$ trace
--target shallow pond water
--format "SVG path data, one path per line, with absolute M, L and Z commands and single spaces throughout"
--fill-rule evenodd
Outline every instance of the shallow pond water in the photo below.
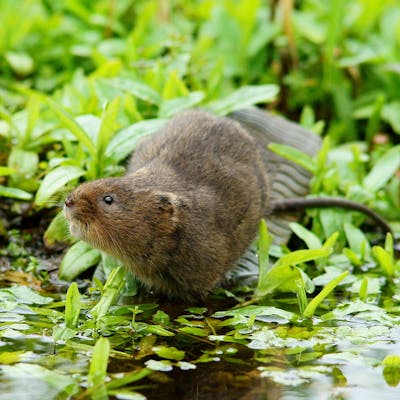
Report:
M 400 355 L 400 327 L 396 326 L 398 318 L 365 303 L 352 303 L 353 311 L 339 316 L 328 315 L 305 323 L 286 320 L 271 307 L 251 306 L 243 309 L 242 320 L 225 318 L 204 308 L 160 307 L 154 304 L 137 306 L 134 321 L 131 313 L 135 306 L 119 305 L 112 306 L 110 313 L 96 322 L 88 311 L 92 305 L 90 298 L 83 298 L 79 322 L 73 329 L 65 326 L 65 296 L 40 293 L 23 286 L 0 289 L 0 400 L 70 399 L 106 398 L 90 390 L 90 365 L 97 339 L 102 336 L 108 337 L 111 347 L 107 370 L 106 385 L 127 378 L 126 384 L 115 384 L 117 389 L 109 389 L 109 398 L 144 399 L 184 399 L 297 400 L 302 399 L 391 400 L 400 399 L 400 367 L 399 362 L 384 366 L 383 361 L 387 356 Z M 148 371 L 131 379 L 132 374 Z

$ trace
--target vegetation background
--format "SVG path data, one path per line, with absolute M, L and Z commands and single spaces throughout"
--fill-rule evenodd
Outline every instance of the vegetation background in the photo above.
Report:
M 190 107 L 204 107 L 220 115 L 254 104 L 279 112 L 325 137 L 321 152 L 315 160 L 287 149 L 280 149 L 286 157 L 297 160 L 313 172 L 311 194 L 338 195 L 370 205 L 390 222 L 396 237 L 400 232 L 400 6 L 398 0 L 300 0 L 189 0 L 97 0 L 2 0 L 0 4 L 0 232 L 2 244 L 0 270 L 0 365 L 1 399 L 34 398 L 169 398 L 190 398 L 196 385 L 199 398 L 223 398 L 224 389 L 236 390 L 236 398 L 251 391 L 260 396 L 268 390 L 272 398 L 288 398 L 305 393 L 307 398 L 355 398 L 360 395 L 399 397 L 400 364 L 398 338 L 400 292 L 396 242 L 390 234 L 385 239 L 358 214 L 334 210 L 310 211 L 304 223 L 291 226 L 298 240 L 290 248 L 270 246 L 265 226 L 259 229 L 260 278 L 256 289 L 246 287 L 215 293 L 220 300 L 234 298 L 242 307 L 215 312 L 215 306 L 167 311 L 152 303 L 124 306 L 122 300 L 136 292 L 135 283 L 111 260 L 81 242 L 76 243 L 61 257 L 60 246 L 67 240 L 65 222 L 55 205 L 61 201 L 64 193 L 82 181 L 124 173 L 124 161 L 141 137 L 158 129 L 171 115 Z M 356 372 L 361 361 L 369 378 L 361 381 Z M 277 260 L 271 269 L 268 262 L 268 252 Z M 92 280 L 90 268 L 102 261 Z M 321 387 L 325 397 L 317 397 Z

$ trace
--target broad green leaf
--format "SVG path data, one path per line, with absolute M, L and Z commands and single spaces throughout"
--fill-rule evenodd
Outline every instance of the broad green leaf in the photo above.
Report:
M 101 124 L 101 118 L 95 115 L 91 114 L 82 114 L 84 115 L 80 115 L 75 118 L 76 121 L 79 125 L 86 133 L 93 144 L 95 144 L 97 149 L 97 147 L 98 137 Z
M 294 267 L 297 264 L 318 259 L 324 257 L 326 257 L 331 253 L 332 249 L 326 248 L 311 250 L 301 250 L 295 251 L 281 257 L 267 273 L 265 276 L 263 284 L 263 292 L 258 293 L 258 297 L 263 297 L 270 293 L 277 288 L 287 291 L 297 292 L 299 282 L 303 282 L 306 291 L 311 292 L 314 288 L 312 282 L 308 277 L 301 269 Z
M 384 187 L 387 182 L 393 177 L 395 173 L 400 167 L 400 145 L 398 145 L 393 147 L 389 150 L 377 161 L 375 165 L 369 173 L 364 179 L 363 184 L 366 189 L 372 192 L 374 192 Z
M 260 103 L 270 102 L 275 100 L 280 88 L 276 85 L 271 84 L 269 85 L 247 86 L 243 86 L 232 93 L 225 98 L 208 104 L 206 108 L 218 115 L 225 115 L 236 110 L 254 105 Z
M 135 148 L 140 139 L 158 130 L 165 125 L 166 120 L 162 119 L 148 119 L 150 120 L 140 121 L 118 132 L 109 143 L 106 152 L 106 156 L 116 164 L 126 158 Z
M 347 240 L 349 244 L 352 251 L 358 255 L 364 260 L 369 259 L 371 251 L 370 245 L 368 240 L 360 229 L 357 228 L 353 225 L 347 222 L 344 223 L 344 228 Z
M 205 96 L 204 92 L 197 91 L 195 92 L 191 92 L 188 96 L 170 99 L 171 100 L 164 100 L 161 105 L 158 115 L 161 118 L 168 118 L 178 113 L 191 108 L 198 104 L 203 100 Z
M 93 248 L 89 245 L 82 241 L 78 241 L 68 250 L 63 259 L 60 266 L 59 275 L 61 279 L 69 281 L 74 279 L 80 274 L 85 271 L 89 268 L 95 265 L 100 261 L 101 257 L 101 252 Z
M 81 303 L 79 290 L 76 282 L 73 282 L 70 286 L 67 292 L 66 298 L 65 311 L 65 322 L 67 328 L 76 328 L 79 319 L 79 315 L 81 307 Z
M 46 230 L 43 236 L 43 239 L 47 248 L 51 248 L 59 243 L 68 241 L 70 239 L 70 235 L 67 221 L 64 216 L 63 211 L 60 211 L 52 220 Z
M 29 193 L 23 190 L 17 188 L 2 186 L 4 185 L 0 185 L 0 197 L 5 197 L 14 198 L 20 200 L 28 201 L 32 199 L 33 196 Z
M 292 230 L 298 237 L 304 241 L 309 249 L 318 249 L 322 247 L 322 243 L 320 239 L 312 232 L 305 228 L 301 225 L 297 223 L 292 223 L 289 225 Z
M 63 126 L 71 132 L 75 136 L 77 140 L 87 148 L 92 157 L 95 157 L 96 153 L 96 149 L 94 144 L 88 135 L 76 121 L 73 116 L 68 113 L 63 107 L 50 98 L 47 97 L 45 100 L 48 105 L 55 114 Z
M 8 166 L 16 171 L 16 174 L 20 175 L 25 179 L 34 175 L 38 169 L 39 161 L 39 157 L 37 152 L 24 150 L 18 147 L 13 147 L 9 155 L 8 162 Z
M 153 334 L 158 336 L 169 337 L 174 336 L 174 333 L 170 331 L 159 325 L 148 325 L 148 323 L 146 327 L 144 330 L 145 333 L 149 334 Z M 135 323 L 134 327 L 136 325 Z
M 394 101 L 383 105 L 381 115 L 382 115 L 382 119 L 391 125 L 392 129 L 398 134 L 400 134 L 400 101 Z
M 4 55 L 4 57 L 10 66 L 18 76 L 27 76 L 31 74 L 35 68 L 35 64 L 34 59 L 28 53 L 24 52 L 7 51 Z
M 19 351 L 2 351 L 0 354 L 0 365 L 11 365 L 23 361 L 24 357 L 29 356 L 29 352 L 23 351 L 25 350 L 21 350 Z
M 313 158 L 299 150 L 289 146 L 276 143 L 271 143 L 268 145 L 268 149 L 281 156 L 301 166 L 312 173 L 316 173 L 316 164 Z
M 182 332 L 193 336 L 204 337 L 208 337 L 210 332 L 206 329 L 202 328 L 185 326 L 186 327 L 178 328 L 179 332 Z
M 112 78 L 114 79 L 104 80 L 104 83 L 119 89 L 119 90 L 127 92 L 133 95 L 138 98 L 150 103 L 155 104 L 160 104 L 161 100 L 160 95 L 149 86 L 141 82 L 130 79 L 124 78 Z
M 25 304 L 30 305 L 32 304 L 45 305 L 53 302 L 53 299 L 50 297 L 42 296 L 37 293 L 32 289 L 26 286 L 15 285 L 9 288 L 0 289 L 0 300 L 4 301 L 8 300 L 17 302 L 20 304 Z
M 74 166 L 60 166 L 51 171 L 47 174 L 43 180 L 39 189 L 36 194 L 35 203 L 39 206 L 44 206 L 50 200 L 52 196 L 62 188 L 69 182 L 76 179 L 85 174 L 84 170 L 78 167 Z
M 319 294 L 311 300 L 304 311 L 303 316 L 306 317 L 311 318 L 314 314 L 316 310 L 318 307 L 322 302 L 335 288 L 344 278 L 348 275 L 349 271 L 346 271 L 333 280 L 323 288 Z
M 290 253 L 282 257 L 275 263 L 274 268 L 281 267 L 296 265 L 300 263 L 306 262 L 318 259 L 322 257 L 328 256 L 332 251 L 332 249 L 327 247 L 327 248 L 316 249 L 310 250 L 298 250 Z
M 393 276 L 395 272 L 395 268 L 394 261 L 392 255 L 383 248 L 379 246 L 374 246 L 372 249 L 372 253 L 374 257 L 377 261 L 382 270 L 386 276 L 391 277 Z

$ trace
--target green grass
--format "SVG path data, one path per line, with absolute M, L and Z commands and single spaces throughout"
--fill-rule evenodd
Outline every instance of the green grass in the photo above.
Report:
M 239 1 L 151 1 L 7 0 L 0 2 L 0 230 L 1 243 L 0 292 L 0 381 L 5 397 L 17 398 L 29 384 L 37 398 L 105 398 L 142 399 L 144 393 L 151 398 L 168 386 L 169 377 L 184 376 L 182 385 L 216 364 L 221 372 L 234 368 L 240 382 L 266 378 L 274 380 L 284 394 L 288 390 L 311 399 L 328 376 L 333 382 L 326 392 L 361 394 L 375 389 L 394 397 L 399 384 L 398 333 L 400 307 L 398 240 L 400 232 L 400 84 L 398 55 L 400 51 L 400 10 L 395 0 L 315 1 L 284 2 Z M 324 136 L 322 149 L 314 159 L 284 146 L 272 145 L 271 149 L 305 167 L 313 174 L 310 194 L 342 196 L 369 205 L 388 220 L 395 234 L 384 237 L 359 213 L 333 209 L 309 210 L 300 222 L 291 224 L 294 238 L 288 246 L 272 246 L 266 225 L 261 223 L 258 244 L 260 272 L 256 287 L 241 286 L 229 290 L 219 289 L 203 307 L 173 308 L 153 303 L 154 299 L 132 302 L 140 287 L 115 261 L 82 242 L 72 243 L 58 205 L 68 191 L 83 181 L 123 174 L 125 161 L 141 138 L 157 130 L 173 115 L 188 108 L 202 107 L 221 115 L 254 104 L 279 112 Z M 361 362 L 371 378 L 360 383 L 356 378 Z M 219 379 L 210 369 L 209 384 Z M 93 276 L 91 268 L 100 263 Z

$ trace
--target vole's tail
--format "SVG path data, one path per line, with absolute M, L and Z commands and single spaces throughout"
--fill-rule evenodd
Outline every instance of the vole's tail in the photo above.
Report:
M 228 116 L 240 123 L 261 145 L 263 158 L 270 180 L 270 194 L 271 202 L 276 202 L 280 200 L 296 197 L 297 198 L 307 195 L 309 191 L 309 184 L 312 174 L 300 166 L 279 156 L 266 148 L 272 142 L 287 145 L 295 148 L 311 156 L 316 155 L 321 145 L 321 138 L 297 124 L 289 121 L 283 118 L 255 108 L 237 110 Z M 296 216 L 292 214 L 281 214 L 274 216 L 267 216 L 269 231 L 273 234 L 274 242 L 278 244 L 287 242 L 291 233 L 289 223 L 296 220 Z

